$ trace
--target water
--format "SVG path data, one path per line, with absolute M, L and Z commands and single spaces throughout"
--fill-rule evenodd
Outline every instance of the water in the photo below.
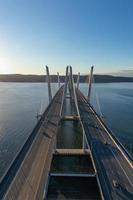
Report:
M 47 85 L 43 83 L 0 83 L 0 140 L 0 177 L 1 177 L 25 141 L 28 136 L 31 132 L 37 122 L 36 115 L 42 113 L 48 104 L 47 89 Z M 133 125 L 132 121 L 133 111 L 133 83 L 111 83 L 109 84 L 97 84 L 93 85 L 92 92 L 92 97 L 91 101 L 93 105 L 96 109 L 98 113 L 102 113 L 106 122 L 113 131 L 114 133 L 121 141 L 130 152 L 133 145 Z M 87 93 L 87 84 L 80 84 L 81 89 L 86 96 Z M 57 84 L 52 84 L 52 89 L 54 95 L 57 90 Z M 70 136 L 70 141 L 67 137 L 68 143 L 71 142 L 71 138 L 74 136 Z
M 129 152 L 133 154 L 133 83 L 108 83 L 104 84 L 93 84 L 92 89 L 91 103 L 95 108 L 97 112 L 101 115 L 106 123 L 113 132 L 121 142 L 128 150 Z M 80 88 L 86 96 L 87 93 L 86 88 L 88 86 L 85 84 L 81 84 Z
M 37 122 L 37 118 L 36 117 L 37 115 L 42 113 L 47 106 L 48 104 L 47 85 L 43 83 L 34 83 L 0 83 L 0 138 L 0 178 L 22 146 L 29 135 L 32 131 L 34 127 Z M 54 95 L 57 90 L 57 84 L 52 84 L 52 91 Z
M 54 155 L 51 166 L 51 172 L 54 173 L 59 173 L 57 172 L 62 173 L 60 172 L 67 173 L 94 173 L 94 170 L 93 165 L 91 159 L 92 158 L 88 155 Z
M 74 149 L 72 148 L 78 149 L 82 148 L 82 130 L 79 122 L 77 121 L 62 121 L 60 126 L 59 127 L 57 139 L 57 148 L 60 149 Z

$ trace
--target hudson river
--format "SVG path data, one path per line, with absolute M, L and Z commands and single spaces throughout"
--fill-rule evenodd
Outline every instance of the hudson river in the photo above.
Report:
M 45 109 L 48 104 L 47 87 L 46 83 L 0 83 L 0 177 L 2 176 L 24 143 L 25 141 L 32 131 L 34 127 L 37 122 L 36 116 L 42 113 Z M 91 103 L 95 107 L 96 111 L 100 114 L 113 132 L 121 142 L 128 150 L 129 152 L 133 154 L 133 83 L 108 83 L 106 84 L 93 84 L 92 90 Z M 80 84 L 80 88 L 83 93 L 87 96 L 87 84 Z M 53 83 L 52 88 L 53 96 L 57 90 L 57 84 Z

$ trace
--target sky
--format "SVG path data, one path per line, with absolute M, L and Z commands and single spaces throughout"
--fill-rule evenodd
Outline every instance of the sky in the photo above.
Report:
M 80 72 L 83 73 L 88 73 L 92 64 L 94 67 L 94 72 L 100 74 L 121 74 L 128 76 L 133 76 L 133 0 L 0 0 L 0 73 L 42 74 L 45 74 L 45 65 L 49 66 L 51 74 L 58 72 L 63 75 L 67 65 L 72 65 L 74 73 Z

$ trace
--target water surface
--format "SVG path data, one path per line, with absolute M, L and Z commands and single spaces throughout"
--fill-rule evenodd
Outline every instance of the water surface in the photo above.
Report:
M 105 84 L 93 84 L 92 89 L 91 103 L 99 114 L 100 114 L 113 132 L 119 139 L 129 151 L 133 153 L 133 83 L 107 83 Z M 84 94 L 85 95 L 87 96 L 87 84 L 80 84 L 80 87 Z
M 37 122 L 37 120 L 36 116 L 44 111 L 48 104 L 47 85 L 43 83 L 0 83 L 0 139 L 0 178 L 4 172 L 18 152 L 24 143 L 25 141 L 32 131 L 34 127 Z M 52 88 L 53 96 L 57 90 L 57 84 L 52 84 Z
M 43 83 L 0 83 L 0 147 L 0 178 L 5 171 L 32 131 L 34 127 L 37 122 L 36 115 L 42 113 L 48 104 L 47 85 Z M 109 83 L 104 84 L 97 84 L 93 85 L 92 90 L 92 95 L 91 102 L 96 109 L 99 114 L 103 116 L 105 121 L 128 150 L 133 152 L 133 101 L 133 83 Z M 87 94 L 88 84 L 80 84 L 80 88 L 86 96 Z M 66 138 L 67 143 L 72 146 L 73 145 L 72 141 L 73 135 Z M 57 90 L 57 84 L 52 84 L 52 89 L 54 95 Z M 63 144 L 62 140 L 60 144 Z

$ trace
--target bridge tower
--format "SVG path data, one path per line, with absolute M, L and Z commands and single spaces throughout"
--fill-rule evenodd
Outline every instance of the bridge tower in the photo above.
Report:
M 91 90 L 93 78 L 93 70 L 94 66 L 92 66 L 91 69 L 89 77 L 89 82 L 88 95 L 88 102 L 90 102 Z
M 77 81 L 77 87 L 79 90 L 79 82 L 80 76 L 80 72 L 78 72 Z
M 52 99 L 52 95 L 51 86 L 51 79 L 48 66 L 46 64 L 46 70 L 47 78 L 48 88 L 49 102 L 50 103 Z
M 59 72 L 57 72 L 58 82 L 58 88 L 60 88 L 60 79 Z

